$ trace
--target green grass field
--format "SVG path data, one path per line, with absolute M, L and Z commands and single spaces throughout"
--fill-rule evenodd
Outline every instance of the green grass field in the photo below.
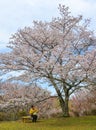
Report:
M 89 116 L 87 117 L 78 117 L 62 118 L 56 118 L 45 120 L 46 119 L 42 120 L 38 120 L 38 122 L 36 123 L 28 122 L 30 123 L 23 123 L 22 121 L 18 121 L 0 122 L 0 130 L 96 130 L 96 116 Z

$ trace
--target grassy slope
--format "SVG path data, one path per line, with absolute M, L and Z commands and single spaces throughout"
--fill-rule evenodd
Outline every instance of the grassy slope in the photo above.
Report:
M 45 120 L 40 120 L 36 123 L 24 123 L 20 121 L 12 122 L 0 122 L 0 130 L 96 130 L 96 116 L 92 116 L 88 117 L 83 117 L 75 118 L 77 117 L 73 118 L 72 117 L 70 118 L 56 118 Z

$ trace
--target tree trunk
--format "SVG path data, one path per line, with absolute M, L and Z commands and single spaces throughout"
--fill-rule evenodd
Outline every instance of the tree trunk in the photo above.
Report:
M 63 114 L 64 117 L 69 117 L 69 105 L 68 107 L 69 101 L 69 96 L 68 91 L 69 90 L 65 91 L 65 98 L 62 97 L 62 95 L 57 96 L 59 97 L 59 100 L 60 104 Z
M 62 94 L 58 88 L 57 84 L 55 83 L 52 76 L 51 76 L 50 80 L 54 87 L 57 93 L 59 100 L 62 111 L 64 117 L 69 117 L 69 109 L 68 105 L 69 99 L 69 93 L 67 92 L 69 92 L 67 88 L 65 86 L 64 89 L 65 87 L 64 93 L 65 91 L 65 100 L 62 95 Z
M 65 108 L 64 112 L 65 110 L 64 115 L 65 117 L 69 117 L 69 109 L 68 105 L 69 101 L 69 97 L 65 97 L 65 103 L 64 110 Z
M 69 117 L 69 106 L 68 108 L 69 97 L 65 97 L 65 102 L 64 99 L 61 97 L 59 97 L 59 100 L 62 111 L 64 117 Z

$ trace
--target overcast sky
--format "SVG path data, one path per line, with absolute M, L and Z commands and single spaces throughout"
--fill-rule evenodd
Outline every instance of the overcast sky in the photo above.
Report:
M 46 21 L 51 20 L 52 17 L 54 17 L 58 16 L 58 5 L 61 4 L 68 6 L 69 6 L 70 10 L 72 13 L 72 15 L 78 15 L 80 14 L 84 16 L 84 18 L 91 18 L 91 28 L 95 30 L 96 30 L 96 25 L 95 27 L 96 19 L 96 0 L 0 0 L 0 50 L 4 49 L 5 44 L 8 43 L 9 39 L 12 33 L 13 35 L 17 30 L 26 26 L 30 26 L 31 25 L 33 20 L 42 20 Z

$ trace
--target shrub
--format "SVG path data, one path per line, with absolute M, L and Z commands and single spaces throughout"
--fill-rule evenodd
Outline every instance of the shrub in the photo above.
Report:
M 28 115 L 28 113 L 24 110 L 22 110 L 18 112 L 18 117 L 20 117 Z
M 4 121 L 6 116 L 7 115 L 3 112 L 0 112 L 0 121 Z
M 96 115 L 96 109 L 92 109 L 94 110 L 91 110 L 91 115 Z

